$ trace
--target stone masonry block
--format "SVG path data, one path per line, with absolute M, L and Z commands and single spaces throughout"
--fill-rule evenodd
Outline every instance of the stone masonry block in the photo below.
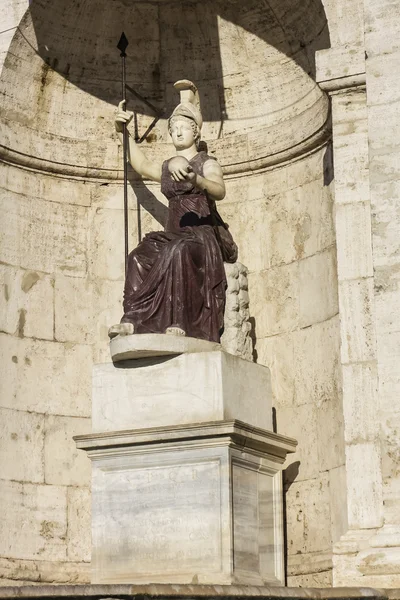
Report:
M 306 327 L 314 323 L 323 321 L 332 317 L 338 313 L 337 277 L 336 256 L 336 249 L 333 245 L 332 247 L 323 252 L 303 260 L 299 264 L 299 323 L 300 327 Z
M 375 440 L 379 434 L 376 412 L 378 403 L 378 378 L 377 367 L 374 361 L 369 363 L 349 364 L 342 366 L 343 387 L 344 395 L 346 400 L 343 404 L 343 411 L 345 426 L 345 438 L 347 443 L 362 442 L 370 442 Z
M 90 416 L 91 404 L 91 385 L 92 351 L 90 346 L 37 340 L 16 338 L 0 333 L 0 358 L 2 366 L 2 377 L 0 377 L 0 395 L 1 403 L 4 407 L 49 414 L 77 416 Z
M 318 456 L 319 467 L 321 471 L 327 471 L 338 467 L 345 463 L 344 430 L 344 424 L 342 403 L 342 399 L 338 389 L 337 394 L 331 398 L 322 402 L 317 408 Z
M 219 350 L 211 352 L 190 352 L 169 357 L 147 358 L 117 363 L 118 368 L 112 363 L 96 365 L 93 371 L 92 427 L 94 432 L 112 431 L 186 424 L 228 419 L 237 419 L 268 430 L 272 428 L 270 374 L 267 368 Z
M 55 336 L 58 342 L 89 343 L 93 341 L 93 283 L 86 279 L 66 276 L 58 273 L 55 280 Z
M 295 359 L 294 366 L 295 392 L 295 403 L 299 405 L 310 403 L 320 406 L 324 401 L 336 399 L 340 394 L 340 382 L 339 317 L 337 316 L 329 320 L 298 331 L 293 332 L 293 350 Z
M 371 208 L 369 203 L 364 203 L 358 202 L 354 204 L 337 205 L 336 210 L 336 226 L 337 244 L 338 274 L 339 280 L 354 279 L 373 276 L 372 253 L 371 224 Z
M 91 226 L 92 230 L 91 243 L 91 253 L 92 259 L 90 267 L 90 273 L 95 278 L 114 280 L 119 280 L 123 286 L 124 272 L 124 219 L 122 205 L 120 209 L 106 209 L 95 206 L 91 210 Z M 137 245 L 137 236 L 131 227 L 130 231 L 129 246 L 130 250 Z M 137 212 L 130 209 L 129 214 L 130 224 L 136 223 L 137 219 Z
M 53 202 L 49 202 L 29 196 L 19 195 L 8 192 L 2 191 L 0 195 L 0 210 L 4 236 L 2 247 L 2 261 L 17 265 L 29 270 L 49 273 L 60 272 L 67 272 L 76 276 L 82 276 L 86 271 L 86 247 L 87 229 L 86 208 Z
M 236 202 L 224 203 L 221 209 L 221 214 L 228 224 L 231 232 L 235 240 L 239 243 L 240 249 L 239 260 L 248 267 L 249 271 L 258 271 L 270 267 L 269 244 L 266 236 L 268 216 L 262 196 L 263 191 L 261 186 L 259 190 L 260 199 L 254 200 L 251 204 L 252 210 L 238 210 L 238 206 Z M 252 180 L 248 183 L 242 182 L 245 188 L 252 185 Z M 246 189 L 241 191 L 245 196 L 249 191 Z
M 348 510 L 349 528 L 353 529 L 381 527 L 382 523 L 382 486 L 381 463 L 381 454 L 379 442 L 365 442 L 361 443 L 356 443 L 346 446 L 346 462 L 348 498 Z
M 329 473 L 324 473 L 315 479 L 292 483 L 286 493 L 288 544 L 288 555 L 295 555 L 300 553 L 317 552 L 328 550 L 331 546 L 330 524 L 331 520 L 329 500 Z
M 0 437 L 2 441 L 2 449 L 0 455 L 0 471 L 2 479 L 40 483 L 44 481 L 44 415 L 0 408 Z
M 111 324 L 119 323 L 123 313 L 123 285 L 121 281 L 110 281 L 98 279 L 93 282 L 93 296 L 94 326 L 95 330 L 94 343 L 94 354 L 93 359 L 95 364 L 108 362 L 110 357 L 108 330 Z
M 373 279 L 371 278 L 340 282 L 339 287 L 340 312 L 341 316 L 341 336 L 342 344 L 341 349 L 342 361 L 343 365 L 352 362 L 361 362 L 374 360 L 376 351 L 376 345 L 374 327 Z
M 273 268 L 256 274 L 249 273 L 249 294 L 251 299 L 250 310 L 255 320 L 256 335 L 261 338 L 290 331 L 298 327 L 299 317 L 299 266 L 296 262 L 291 264 Z
M 91 200 L 91 195 L 90 191 L 95 186 L 87 181 L 79 181 L 72 179 L 64 179 L 49 173 L 29 171 L 21 169 L 17 166 L 4 163 L 1 168 L 3 180 L 6 184 L 6 189 L 13 193 L 23 196 L 39 198 L 43 200 L 53 202 L 57 198 L 63 198 L 68 199 L 68 205 L 90 206 Z M 25 0 L 17 0 L 21 6 L 26 4 Z M 24 5 L 24 13 L 26 9 Z
M 2 515 L 0 522 L 0 537 L 2 549 L 2 554 L 10 558 L 18 559 L 65 560 L 66 556 L 66 546 L 67 524 L 66 488 L 46 485 L 28 484 L 2 481 L 0 487 L 0 511 Z
M 317 418 L 317 410 L 315 406 L 310 404 L 299 406 L 285 407 L 277 407 L 276 417 L 278 433 L 283 433 L 298 440 L 298 444 L 296 452 L 288 457 L 285 464 L 285 468 L 289 473 L 295 468 L 297 473 L 295 481 L 298 482 L 319 477 L 318 437 Z M 290 468 L 293 463 L 295 463 L 294 467 Z
M 294 402 L 295 390 L 295 361 L 293 343 L 293 333 L 279 335 L 261 339 L 257 338 L 255 347 L 258 363 L 269 367 L 271 374 L 271 381 L 273 400 L 273 405 L 276 407 L 292 406 Z
M 73 436 L 87 432 L 90 428 L 90 419 L 74 417 L 65 417 L 48 415 L 45 419 L 45 446 L 44 450 L 45 462 L 45 479 L 46 483 L 54 485 L 64 485 L 85 486 L 89 485 L 90 479 L 90 462 L 84 454 L 77 451 L 73 440 Z
M 346 470 L 346 465 L 342 465 L 329 471 L 329 482 L 330 504 L 331 521 L 332 543 L 334 544 L 339 541 L 342 536 L 348 531 L 347 504 L 347 493 Z
M 68 489 L 68 522 L 67 545 L 67 554 L 68 560 L 90 562 L 91 554 L 91 493 L 89 488 L 78 488 L 72 487 Z
M 23 270 L 8 265 L 0 265 L 0 281 L 2 281 L 3 292 L 0 296 L 0 329 L 4 332 L 16 335 L 52 340 L 54 327 L 54 282 L 53 277 L 35 271 Z

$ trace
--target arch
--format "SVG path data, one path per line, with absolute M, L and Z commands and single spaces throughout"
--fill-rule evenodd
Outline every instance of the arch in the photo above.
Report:
M 119 176 L 114 140 L 110 140 L 113 107 L 120 98 L 120 57 L 115 45 L 123 28 L 128 36 L 127 80 L 134 89 L 168 114 L 178 99 L 171 85 L 178 78 L 189 77 L 199 85 L 205 122 L 204 137 L 211 142 L 211 150 L 217 153 L 228 174 L 261 169 L 307 151 L 326 138 L 328 105 L 325 95 L 315 83 L 315 51 L 329 46 L 329 34 L 322 0 L 271 0 L 261 3 L 255 0 L 205 3 L 176 1 L 144 2 L 121 0 L 114 2 L 112 13 L 106 0 L 65 3 L 61 0 L 32 0 L 12 40 L 1 79 L 4 94 L 2 102 L 8 140 L 4 145 L 2 153 L 7 160 L 36 168 L 72 175 L 115 178 Z M 165 118 L 154 129 L 145 147 L 156 154 L 168 141 Z M 147 104 L 133 97 L 129 106 L 137 112 L 139 131 L 143 133 L 154 116 Z

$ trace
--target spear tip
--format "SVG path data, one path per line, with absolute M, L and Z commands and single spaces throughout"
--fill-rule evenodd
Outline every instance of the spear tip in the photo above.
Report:
M 117 47 L 120 51 L 121 52 L 121 56 L 126 56 L 126 49 L 129 43 L 127 38 L 124 32 L 122 32 L 121 36 L 117 45 Z

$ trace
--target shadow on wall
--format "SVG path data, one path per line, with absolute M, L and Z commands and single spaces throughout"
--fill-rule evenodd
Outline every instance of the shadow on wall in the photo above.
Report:
M 282 473 L 283 479 L 283 521 L 284 543 L 284 558 L 285 583 L 287 586 L 288 562 L 288 536 L 287 513 L 287 493 L 289 489 L 296 479 L 299 473 L 300 462 L 296 461 L 288 466 Z
M 198 84 L 202 98 L 205 121 L 222 121 L 225 115 L 226 95 L 231 91 L 224 88 L 221 61 L 219 26 L 221 19 L 250 33 L 293 60 L 311 77 L 315 77 L 315 50 L 329 47 L 329 35 L 322 0 L 272 0 L 262 3 L 257 0 L 218 0 L 170 2 L 137 2 L 129 0 L 80 0 L 32 0 L 29 9 L 20 25 L 20 33 L 31 46 L 37 46 L 37 51 L 46 63 L 72 83 L 92 95 L 108 103 L 116 104 L 121 95 L 120 75 L 121 71 L 119 52 L 115 47 L 123 29 L 130 41 L 127 60 L 127 82 L 157 107 L 171 111 L 177 98 L 170 83 L 187 76 Z M 132 103 L 134 109 L 153 117 L 153 110 L 136 98 Z M 236 41 L 232 41 L 232 54 L 234 59 Z M 271 78 L 271 90 L 278 84 Z M 242 73 L 233 73 L 233 77 L 240 77 Z M 251 45 L 251 36 L 246 43 Z M 269 57 L 265 56 L 267 66 Z
M 334 171 L 333 150 L 332 141 L 327 147 L 323 159 L 323 166 L 324 182 L 324 186 L 329 186 L 334 179 Z
M 150 190 L 143 181 L 138 179 L 134 174 L 133 170 L 130 167 L 128 176 L 129 182 L 132 188 L 134 196 L 136 197 L 138 209 L 143 208 L 152 215 L 155 220 L 159 223 L 163 229 L 165 226 L 168 214 L 168 207 L 158 200 L 154 194 Z M 142 236 L 140 230 L 139 235 L 141 239 Z

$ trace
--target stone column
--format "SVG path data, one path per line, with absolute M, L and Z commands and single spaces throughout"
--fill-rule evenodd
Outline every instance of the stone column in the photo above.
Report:
M 400 585 L 400 475 L 399 467 L 400 455 L 400 406 L 399 402 L 400 386 L 400 334 L 399 319 L 400 297 L 400 112 L 399 70 L 400 52 L 400 26 L 395 14 L 399 7 L 399 3 L 386 0 L 364 0 L 366 71 L 368 106 L 369 156 L 370 160 L 369 176 L 372 217 L 373 264 L 375 281 L 374 294 L 379 406 L 376 417 L 379 422 L 382 466 L 383 526 L 376 536 L 370 540 L 370 548 L 363 559 L 368 573 L 373 573 L 377 584 L 393 587 Z
M 367 547 L 371 536 L 382 524 L 382 502 L 380 430 L 377 415 L 377 387 L 378 383 L 374 301 L 374 281 L 371 232 L 371 204 L 369 182 L 368 120 L 365 81 L 365 59 L 363 47 L 347 46 L 320 52 L 318 58 L 318 76 L 320 84 L 331 95 L 335 181 L 335 209 L 341 330 L 341 357 L 343 381 L 343 407 L 345 430 L 348 531 L 334 547 L 334 585 L 354 585 L 363 575 L 357 568 L 356 555 Z

